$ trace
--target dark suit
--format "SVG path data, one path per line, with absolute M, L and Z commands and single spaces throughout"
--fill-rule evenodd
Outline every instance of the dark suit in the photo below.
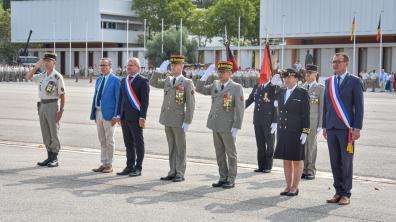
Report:
M 271 134 L 271 124 L 277 122 L 277 110 L 273 103 L 276 99 L 276 87 L 268 83 L 264 88 L 264 84 L 260 85 L 255 85 L 253 89 L 245 103 L 246 108 L 250 106 L 254 101 L 254 110 L 253 121 L 255 132 L 257 150 L 258 170 L 271 170 L 272 168 L 273 157 L 274 149 L 274 135 Z
M 353 155 L 345 151 L 348 143 L 348 129 L 339 118 L 336 113 L 330 98 L 328 82 L 330 80 L 326 80 L 324 98 L 323 117 L 322 128 L 327 130 L 327 140 L 331 165 L 334 181 L 334 185 L 337 195 L 351 197 L 353 168 Z M 364 109 L 363 98 L 363 85 L 359 78 L 353 75 L 347 74 L 344 79 L 343 79 L 339 88 L 340 96 L 350 120 L 351 127 L 357 129 L 361 129 L 362 127 Z
M 310 120 L 309 115 L 310 111 L 309 96 L 307 90 L 301 88 L 297 86 L 290 95 L 285 104 L 285 99 L 286 89 L 282 89 L 279 94 L 278 101 L 278 128 L 277 133 L 278 139 L 274 158 L 286 160 L 293 160 L 297 161 L 304 160 L 305 156 L 304 151 L 304 145 L 301 144 L 300 137 L 302 133 L 310 134 Z
M 141 118 L 146 119 L 146 116 L 149 103 L 149 93 L 150 89 L 149 87 L 148 80 L 144 77 L 140 75 L 136 75 L 132 82 L 132 87 L 135 93 L 141 104 L 141 108 L 140 111 L 137 110 L 132 106 L 127 94 L 126 86 L 125 85 L 125 81 L 129 81 L 130 85 L 131 78 L 128 76 L 121 80 L 120 96 L 119 97 L 118 110 L 121 121 L 124 143 L 126 147 L 127 166 L 130 170 L 137 169 L 142 170 L 142 164 L 144 156 L 144 146 L 143 129 L 139 125 L 139 119 Z

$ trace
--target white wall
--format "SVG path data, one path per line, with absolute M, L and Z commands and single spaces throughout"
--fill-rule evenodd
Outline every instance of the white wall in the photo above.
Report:
M 318 36 L 350 36 L 353 13 L 356 12 L 356 31 L 357 35 L 375 35 L 381 10 L 385 10 L 382 19 L 382 25 L 384 34 L 396 33 L 396 1 L 394 0 L 306 0 L 260 0 L 260 37 L 265 38 L 267 31 L 271 38 L 279 38 L 282 34 L 282 15 L 285 15 L 285 37 L 302 37 L 307 36 L 311 37 Z

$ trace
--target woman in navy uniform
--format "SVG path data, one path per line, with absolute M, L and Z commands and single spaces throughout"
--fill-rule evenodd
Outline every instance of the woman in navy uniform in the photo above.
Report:
M 286 187 L 284 191 L 280 193 L 281 195 L 292 196 L 297 196 L 299 191 L 298 186 L 303 171 L 304 149 L 304 145 L 310 130 L 309 115 L 310 109 L 308 92 L 304 89 L 298 86 L 298 81 L 301 75 L 298 71 L 290 68 L 283 72 L 282 75 L 286 87 L 280 91 L 278 101 L 278 139 L 274 157 L 276 159 L 283 159 L 285 179 L 286 179 Z

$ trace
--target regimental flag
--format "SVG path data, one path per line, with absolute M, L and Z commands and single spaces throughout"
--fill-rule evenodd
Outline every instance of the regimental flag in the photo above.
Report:
M 272 65 L 270 53 L 269 47 L 269 43 L 267 41 L 265 47 L 263 60 L 260 72 L 260 78 L 258 83 L 259 85 L 267 82 L 270 78 L 272 74 Z
M 350 40 L 353 41 L 355 37 L 355 32 L 356 26 L 355 21 L 355 17 L 354 15 L 352 24 L 351 33 Z
M 376 41 L 379 42 L 380 42 L 381 34 L 382 30 L 381 29 L 381 14 L 379 20 L 379 21 L 377 29 Z
M 234 57 L 231 50 L 230 49 L 230 44 L 228 44 L 230 43 L 226 44 L 227 57 L 227 61 L 228 61 L 233 63 L 232 73 L 236 72 L 238 70 L 238 66 L 237 62 Z

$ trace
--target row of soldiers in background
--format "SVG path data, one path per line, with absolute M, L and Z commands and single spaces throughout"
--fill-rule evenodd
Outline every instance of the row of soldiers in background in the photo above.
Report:
M 0 65 L 0 82 L 21 82 L 25 81 L 24 78 L 25 74 L 31 70 L 32 68 L 33 70 L 33 66 L 17 65 Z
M 375 69 L 374 69 L 368 73 L 364 70 L 358 74 L 359 78 L 363 81 L 364 92 L 365 91 L 369 88 L 373 89 L 370 91 L 374 92 L 375 88 L 379 87 L 381 92 L 387 91 L 391 92 L 396 89 L 396 80 L 395 82 L 396 76 L 396 72 L 389 73 L 386 73 L 384 69 L 382 69 L 380 74 L 377 73 Z

